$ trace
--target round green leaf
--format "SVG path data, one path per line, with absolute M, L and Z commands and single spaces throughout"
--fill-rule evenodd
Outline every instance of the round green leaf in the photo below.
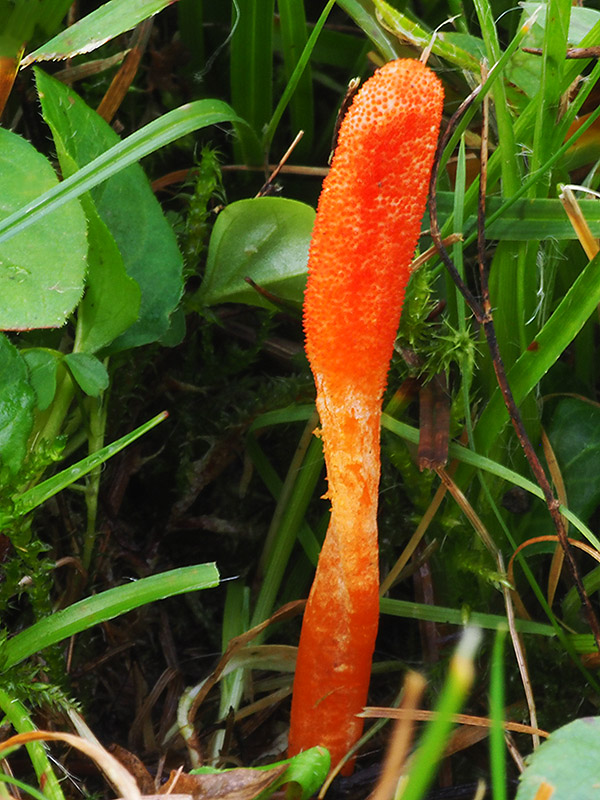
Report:
M 521 777 L 516 800 L 534 800 L 540 787 L 544 783 L 553 789 L 551 794 L 543 794 L 553 800 L 589 800 L 600 797 L 600 786 L 598 766 L 600 758 L 600 717 L 589 717 L 576 720 L 555 731 L 526 761 L 526 768 Z
M 64 361 L 67 365 L 73 377 L 84 393 L 90 396 L 96 397 L 108 387 L 109 381 L 108 374 L 104 365 L 94 356 L 83 353 L 72 353 L 64 356 Z
M 247 277 L 261 288 L 286 301 L 301 305 L 305 286 L 308 252 L 315 215 L 314 208 L 292 199 L 264 197 L 238 201 L 227 206 L 217 218 L 210 240 L 205 276 L 197 299 L 206 306 L 229 302 L 238 302 L 270 308 L 274 307 L 267 299 L 248 284 Z
M 85 218 L 78 202 L 74 200 L 0 245 L 0 329 L 7 330 L 58 327 L 63 324 L 82 296 L 85 276 L 87 247 Z M 8 216 L 57 184 L 57 178 L 49 162 L 25 140 L 8 130 L 0 129 L 0 220 Z
M 22 356 L 28 367 L 30 383 L 36 393 L 38 410 L 42 411 L 48 408 L 54 398 L 56 390 L 56 377 L 58 365 L 63 356 L 57 351 L 45 348 L 33 348 L 22 352 Z

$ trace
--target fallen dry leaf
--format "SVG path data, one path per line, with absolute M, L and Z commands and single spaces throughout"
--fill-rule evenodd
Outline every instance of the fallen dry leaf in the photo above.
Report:
M 174 792 L 190 795 L 195 800 L 204 800 L 208 798 L 222 800 L 251 800 L 278 780 L 288 768 L 286 764 L 267 770 L 257 770 L 242 768 L 230 770 L 226 772 L 209 774 L 189 774 L 172 771 L 166 784 L 161 787 L 160 795 L 170 794 Z

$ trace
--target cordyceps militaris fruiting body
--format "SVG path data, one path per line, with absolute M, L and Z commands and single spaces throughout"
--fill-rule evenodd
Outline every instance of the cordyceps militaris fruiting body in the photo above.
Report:
M 363 721 L 356 717 L 366 702 L 379 613 L 378 584 L 377 502 L 380 471 L 380 424 L 382 397 L 426 199 L 443 107 L 443 89 L 437 76 L 419 61 L 402 59 L 387 63 L 362 85 L 341 125 L 335 154 L 321 194 L 311 243 L 304 311 L 306 350 L 315 379 L 332 515 L 303 620 L 293 692 L 289 748 L 291 755 L 318 744 L 329 748 L 334 765 L 360 737 Z

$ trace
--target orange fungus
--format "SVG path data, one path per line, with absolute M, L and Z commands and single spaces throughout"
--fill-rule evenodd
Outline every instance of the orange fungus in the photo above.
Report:
M 379 614 L 378 587 L 377 501 L 380 472 L 379 435 L 382 397 L 426 199 L 443 107 L 443 89 L 437 76 L 419 61 L 403 59 L 387 63 L 362 85 L 341 125 L 336 151 L 320 197 L 310 250 L 304 313 L 307 353 L 315 379 L 327 471 L 331 519 L 303 620 L 293 692 L 289 748 L 291 755 L 315 745 L 327 746 L 335 764 L 361 736 L 363 720 L 356 718 L 366 701 Z

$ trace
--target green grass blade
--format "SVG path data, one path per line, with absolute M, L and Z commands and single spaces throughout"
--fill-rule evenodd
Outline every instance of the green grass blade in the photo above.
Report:
M 10 775 L 0 774 L 0 782 L 6 783 L 14 786 L 22 790 L 26 796 L 32 797 L 35 800 L 48 800 L 48 797 L 34 787 Z
M 554 165 L 580 137 L 600 116 L 600 107 L 597 107 L 573 135 L 535 172 L 528 177 L 514 195 L 503 202 L 500 207 L 486 218 L 486 231 L 524 195 L 546 171 L 550 170 Z M 478 178 L 469 188 L 465 197 L 465 205 L 470 212 L 476 197 L 479 183 Z M 474 231 L 465 238 L 464 247 L 468 246 L 476 241 L 477 233 Z M 442 233 L 446 235 L 447 227 L 451 227 L 451 220 L 447 220 Z M 488 177 L 492 173 L 493 155 L 489 163 Z
M 2 668 L 7 669 L 34 654 L 75 634 L 146 604 L 187 592 L 216 587 L 219 583 L 219 573 L 214 562 L 172 570 L 141 579 L 106 591 L 80 601 L 39 621 L 7 641 L 3 649 Z
M 248 630 L 249 626 L 249 590 L 242 580 L 228 581 L 223 616 L 221 636 L 222 653 L 224 653 L 230 641 Z M 223 676 L 220 682 L 220 696 L 218 718 L 222 719 L 226 717 L 230 708 L 238 709 L 243 695 L 245 676 L 244 670 L 237 670 L 227 675 Z M 223 747 L 225 739 L 225 730 L 221 729 L 216 732 L 211 744 L 213 758 L 217 759 Z
M 462 626 L 466 623 L 474 625 L 484 629 L 497 630 L 506 624 L 506 617 L 499 615 L 482 612 L 470 611 L 466 620 L 464 610 L 388 598 L 380 598 L 380 610 L 382 614 L 409 619 Z M 515 627 L 519 633 L 554 637 L 557 633 L 552 625 L 535 621 L 522 619 L 515 619 Z
M 507 377 L 517 404 L 520 404 L 557 360 L 579 332 L 600 302 L 600 255 L 587 265 L 529 347 L 510 370 Z M 508 414 L 500 390 L 496 389 L 491 399 L 482 414 L 476 428 L 475 435 L 478 452 L 487 453 L 508 419 Z
M 40 785 L 44 787 L 44 793 L 47 800 L 65 800 L 64 794 L 51 766 L 44 743 L 39 741 L 27 743 L 26 748 Z M 27 710 L 17 698 L 0 688 L 0 708 L 17 733 L 27 733 L 37 729 Z
M 528 18 L 520 27 L 515 36 L 506 49 L 498 62 L 494 64 L 478 95 L 461 119 L 446 148 L 442 158 L 440 172 L 445 165 L 449 157 L 453 154 L 460 139 L 464 134 L 480 106 L 486 93 L 492 91 L 496 81 L 502 79 L 504 69 L 514 54 L 524 41 L 532 26 L 532 18 Z M 498 180 L 501 172 L 501 162 L 502 150 L 491 153 L 488 165 L 488 190 L 492 188 Z M 466 213 L 473 214 L 476 206 L 479 187 L 479 177 L 470 186 L 465 196 L 465 205 Z M 523 130 L 526 126 L 521 122 L 522 116 L 516 121 L 514 137 L 518 141 L 523 134 Z M 443 236 L 452 230 L 453 222 L 451 216 L 444 225 L 442 230 Z
M 556 124 L 559 116 L 562 91 L 563 66 L 565 62 L 570 16 L 572 7 L 571 0 L 549 0 L 546 10 L 546 20 L 542 58 L 541 84 L 537 97 L 538 105 L 531 158 L 531 172 L 535 171 L 548 160 L 556 145 Z M 546 172 L 544 180 L 538 181 L 532 189 L 534 196 L 546 196 L 550 185 L 550 173 Z
M 287 79 L 286 93 L 289 86 L 292 92 L 289 102 L 292 132 L 293 136 L 300 130 L 304 130 L 304 135 L 296 150 L 298 156 L 309 153 L 312 149 L 314 113 L 312 77 L 309 61 L 312 48 L 305 53 L 308 37 L 304 4 L 295 0 L 277 0 L 278 7 L 284 65 Z M 296 69 L 301 62 L 303 63 L 296 77 Z M 332 2 L 326 6 L 326 11 L 334 4 Z
M 206 62 L 204 39 L 204 10 L 202 0 L 178 0 L 177 9 L 179 34 L 188 52 L 190 61 L 189 69 L 199 71 L 205 68 Z
M 246 442 L 246 451 L 254 466 L 267 488 L 278 504 L 285 484 L 279 477 L 263 450 L 259 446 L 254 436 L 248 435 Z M 311 528 L 304 519 L 298 530 L 298 539 L 310 562 L 316 567 L 320 551 L 320 543 Z
M 274 0 L 235 0 L 232 6 L 233 22 L 233 30 L 230 46 L 230 70 L 231 102 L 237 113 L 247 121 L 259 140 L 272 114 L 273 60 L 273 34 Z M 263 159 L 262 148 L 248 147 L 249 142 L 242 140 L 241 145 L 242 156 L 245 162 L 251 164 L 261 164 Z
M 279 424 L 288 424 L 301 421 L 304 422 L 308 421 L 314 412 L 315 406 L 314 404 L 301 404 L 292 406 L 263 413 L 254 420 L 250 428 L 251 433 L 264 428 Z
M 294 99 L 296 91 L 304 93 L 298 97 L 296 108 L 292 107 L 292 124 L 296 130 L 304 129 L 306 134 L 307 130 L 305 126 L 308 125 L 309 142 L 312 138 L 312 79 L 308 70 L 309 61 L 320 34 L 334 4 L 336 0 L 329 0 L 315 25 L 294 66 L 285 89 L 270 120 L 265 129 L 263 140 L 264 149 L 268 151 L 277 126 L 286 107 Z M 297 0 L 285 0 L 285 6 L 297 7 Z M 289 40 L 298 39 L 297 33 L 293 38 L 290 33 Z M 310 87 L 310 97 L 305 85 L 307 82 Z M 292 63 L 292 55 L 288 56 L 290 64 Z M 287 46 L 292 49 L 293 41 Z M 289 21 L 288 28 L 291 24 L 292 14 Z
M 277 533 L 273 540 L 273 546 L 270 552 L 256 605 L 252 617 L 252 626 L 256 625 L 268 618 L 271 613 L 301 525 L 309 502 L 312 498 L 323 467 L 322 441 L 313 436 L 308 448 L 301 468 L 297 470 L 297 476 L 289 500 L 286 504 L 280 519 Z
M 167 412 L 162 412 L 130 433 L 83 459 L 73 466 L 42 482 L 20 495 L 16 500 L 14 515 L 22 516 L 28 513 L 59 492 L 96 468 L 167 418 Z
M 474 658 L 480 643 L 481 635 L 477 628 L 467 628 L 450 662 L 448 675 L 435 709 L 436 717 L 427 725 L 412 761 L 407 783 L 397 792 L 395 800 L 422 800 L 437 770 L 453 724 L 450 717 L 460 710 L 474 679 Z
M 527 478 L 495 461 L 456 443 L 450 443 L 449 457 L 455 459 L 469 467 L 474 467 L 521 488 L 540 499 L 544 499 L 543 493 L 539 486 Z M 291 422 L 305 421 L 309 419 L 314 409 L 314 405 L 302 405 L 265 413 L 254 421 L 251 431 L 277 424 L 287 424 Z M 398 420 L 384 412 L 382 416 L 382 427 L 410 443 L 418 445 L 420 433 L 419 429 Z M 595 547 L 600 550 L 600 541 L 582 521 L 565 506 L 561 506 L 560 510 L 579 532 Z M 270 467 L 269 475 L 276 478 L 277 486 L 270 484 L 267 474 L 260 473 L 272 494 L 277 498 L 282 482 Z
M 460 137 L 466 129 L 481 102 L 483 95 L 500 75 L 506 63 L 524 39 L 531 28 L 531 17 L 520 28 L 517 34 L 486 81 L 479 96 L 464 116 L 452 137 L 444 154 L 443 164 L 454 150 Z M 528 105 L 524 111 L 515 122 L 514 136 L 516 141 L 525 141 L 529 138 L 527 133 L 534 128 L 537 109 L 535 98 Z M 590 126 L 597 117 L 597 110 L 592 115 L 573 136 L 558 149 L 540 171 L 551 168 L 576 141 L 579 135 Z M 540 176 L 536 173 L 525 181 L 525 185 L 504 203 L 503 209 L 486 220 L 486 229 L 509 208 L 511 204 L 524 194 Z M 488 165 L 488 191 L 494 188 L 499 179 L 501 170 L 501 150 L 490 154 Z M 465 197 L 466 214 L 473 214 L 476 207 L 479 188 L 479 177 L 470 186 Z M 570 63 L 566 69 L 562 91 L 566 91 L 576 76 L 583 68 L 583 63 L 576 60 Z M 453 230 L 453 220 L 449 216 L 442 228 L 442 235 L 446 235 Z M 591 46 L 600 35 L 592 33 L 582 41 L 582 46 Z M 465 242 L 465 246 L 474 242 L 477 234 L 473 232 Z M 589 89 L 586 82 L 581 91 L 587 93 Z M 578 103 L 579 95 L 574 102 Z
M 499 79 L 493 85 L 491 90 L 494 101 L 495 115 L 498 133 L 497 141 L 500 152 L 503 194 L 510 196 L 519 188 L 521 180 L 519 166 L 520 162 L 517 158 L 517 148 L 514 136 L 514 125 L 507 99 L 504 81 Z M 474 4 L 478 17 L 487 52 L 489 64 L 493 65 L 500 61 L 502 54 L 500 49 L 494 17 L 494 13 L 487 0 L 474 0 Z
M 503 729 L 505 701 L 504 680 L 504 644 L 508 628 L 504 627 L 499 629 L 496 634 L 492 655 L 490 682 L 490 716 L 492 723 L 489 739 L 490 751 L 490 768 L 493 800 L 506 800 L 507 796 L 506 769 L 506 748 Z
M 170 4 L 172 0 L 110 0 L 60 33 L 51 40 L 27 56 L 23 62 L 23 67 L 36 61 L 62 59 L 91 51 L 157 13 Z M 66 3 L 65 13 L 68 7 Z
M 114 146 L 34 201 L 0 221 L 0 242 L 5 241 L 26 228 L 43 216 L 58 208 L 70 200 L 79 196 L 131 164 L 183 136 L 206 126 L 228 122 L 234 123 L 238 132 L 247 129 L 247 125 L 228 104 L 218 100 L 207 99 L 195 101 L 167 113 L 145 126 Z

